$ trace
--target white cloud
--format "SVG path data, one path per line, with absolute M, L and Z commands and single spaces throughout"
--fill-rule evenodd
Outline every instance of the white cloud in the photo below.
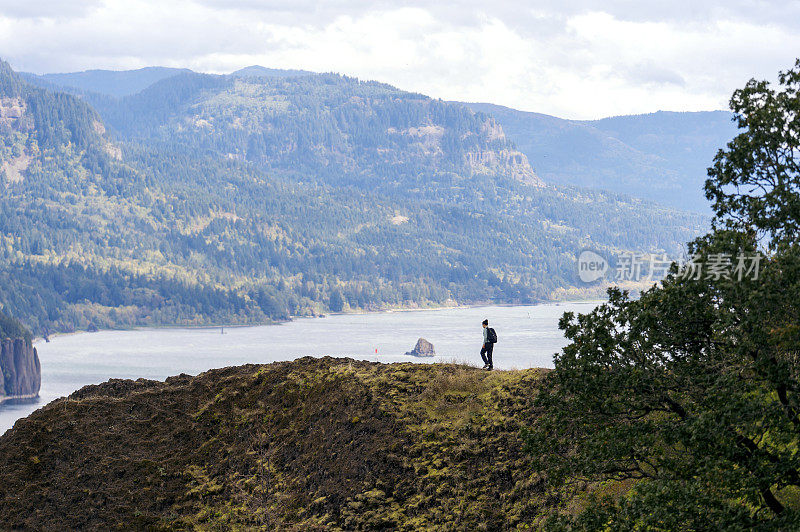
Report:
M 499 0 L 490 4 L 476 0 L 442 4 L 353 0 L 326 2 L 275 0 L 269 2 L 208 0 L 163 2 L 148 0 L 44 3 L 22 9 L 23 3 L 0 0 L 0 54 L 18 69 L 39 72 L 69 71 L 93 68 L 136 68 L 149 65 L 182 66 L 209 72 L 228 72 L 254 63 L 272 67 L 338 72 L 391 83 L 401 88 L 448 99 L 490 102 L 567 117 L 586 118 L 669 109 L 692 110 L 724 108 L 731 92 L 751 77 L 773 77 L 778 70 L 791 66 L 800 45 L 800 3 L 698 2 L 682 1 L 653 8 L 649 3 L 577 1 L 566 7 L 554 1 L 535 5 Z
M 9 0 L 0 0 L 0 14 L 9 17 L 22 19 L 31 18 L 70 18 L 83 16 L 93 9 L 97 8 L 101 4 L 101 0 L 39 0 L 31 1 Z

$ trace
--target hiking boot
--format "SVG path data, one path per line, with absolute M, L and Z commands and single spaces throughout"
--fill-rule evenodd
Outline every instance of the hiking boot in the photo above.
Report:
M 491 371 L 493 370 L 493 366 L 490 366 L 488 365 L 483 368 L 487 370 L 487 371 Z
M 483 364 L 485 365 L 481 368 L 483 369 L 484 369 L 484 370 L 488 368 L 488 364 Z

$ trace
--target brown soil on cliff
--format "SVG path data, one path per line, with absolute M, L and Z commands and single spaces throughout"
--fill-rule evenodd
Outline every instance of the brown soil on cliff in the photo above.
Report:
M 487 372 L 459 365 L 381 364 L 329 358 L 305 358 L 293 362 L 243 366 L 210 371 L 196 377 L 181 375 L 163 382 L 115 380 L 96 386 L 87 386 L 66 399 L 55 401 L 19 422 L 0 439 L 0 529 L 255 529 L 405 529 L 500 530 L 532 525 L 556 502 L 545 497 L 542 479 L 531 469 L 519 435 L 520 423 L 528 416 L 542 370 Z

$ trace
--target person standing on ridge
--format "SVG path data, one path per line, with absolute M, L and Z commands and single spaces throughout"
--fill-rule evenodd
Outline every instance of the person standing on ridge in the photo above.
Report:
M 494 345 L 497 341 L 497 335 L 493 328 L 488 327 L 488 318 L 482 321 L 483 333 L 483 345 L 480 352 L 481 358 L 483 359 L 484 363 L 483 369 L 491 371 L 493 368 L 493 362 L 492 358 Z

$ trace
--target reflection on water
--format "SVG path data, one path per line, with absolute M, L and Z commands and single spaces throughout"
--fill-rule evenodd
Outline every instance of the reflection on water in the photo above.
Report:
M 42 366 L 42 385 L 40 402 L 33 404 L 12 404 L 0 406 L 0 434 L 11 427 L 15 421 L 54 399 L 67 395 L 85 385 L 103 382 L 111 378 L 143 378 L 160 380 L 179 373 L 197 374 L 208 369 L 248 363 L 265 363 L 293 359 L 304 356 L 346 356 L 359 359 L 386 362 L 412 361 L 416 362 L 457 361 L 483 365 L 478 353 L 482 339 L 481 322 L 486 317 L 498 333 L 499 340 L 494 352 L 494 362 L 497 369 L 552 367 L 552 356 L 566 343 L 556 325 L 564 311 L 589 312 L 598 303 L 565 303 L 530 306 L 464 308 L 422 311 L 373 313 L 298 319 L 282 325 L 234 328 L 195 329 L 146 329 L 134 331 L 107 331 L 53 337 L 50 343 L 36 343 Z M 411 350 L 419 337 L 424 337 L 435 345 L 437 357 L 421 359 L 402 355 Z

